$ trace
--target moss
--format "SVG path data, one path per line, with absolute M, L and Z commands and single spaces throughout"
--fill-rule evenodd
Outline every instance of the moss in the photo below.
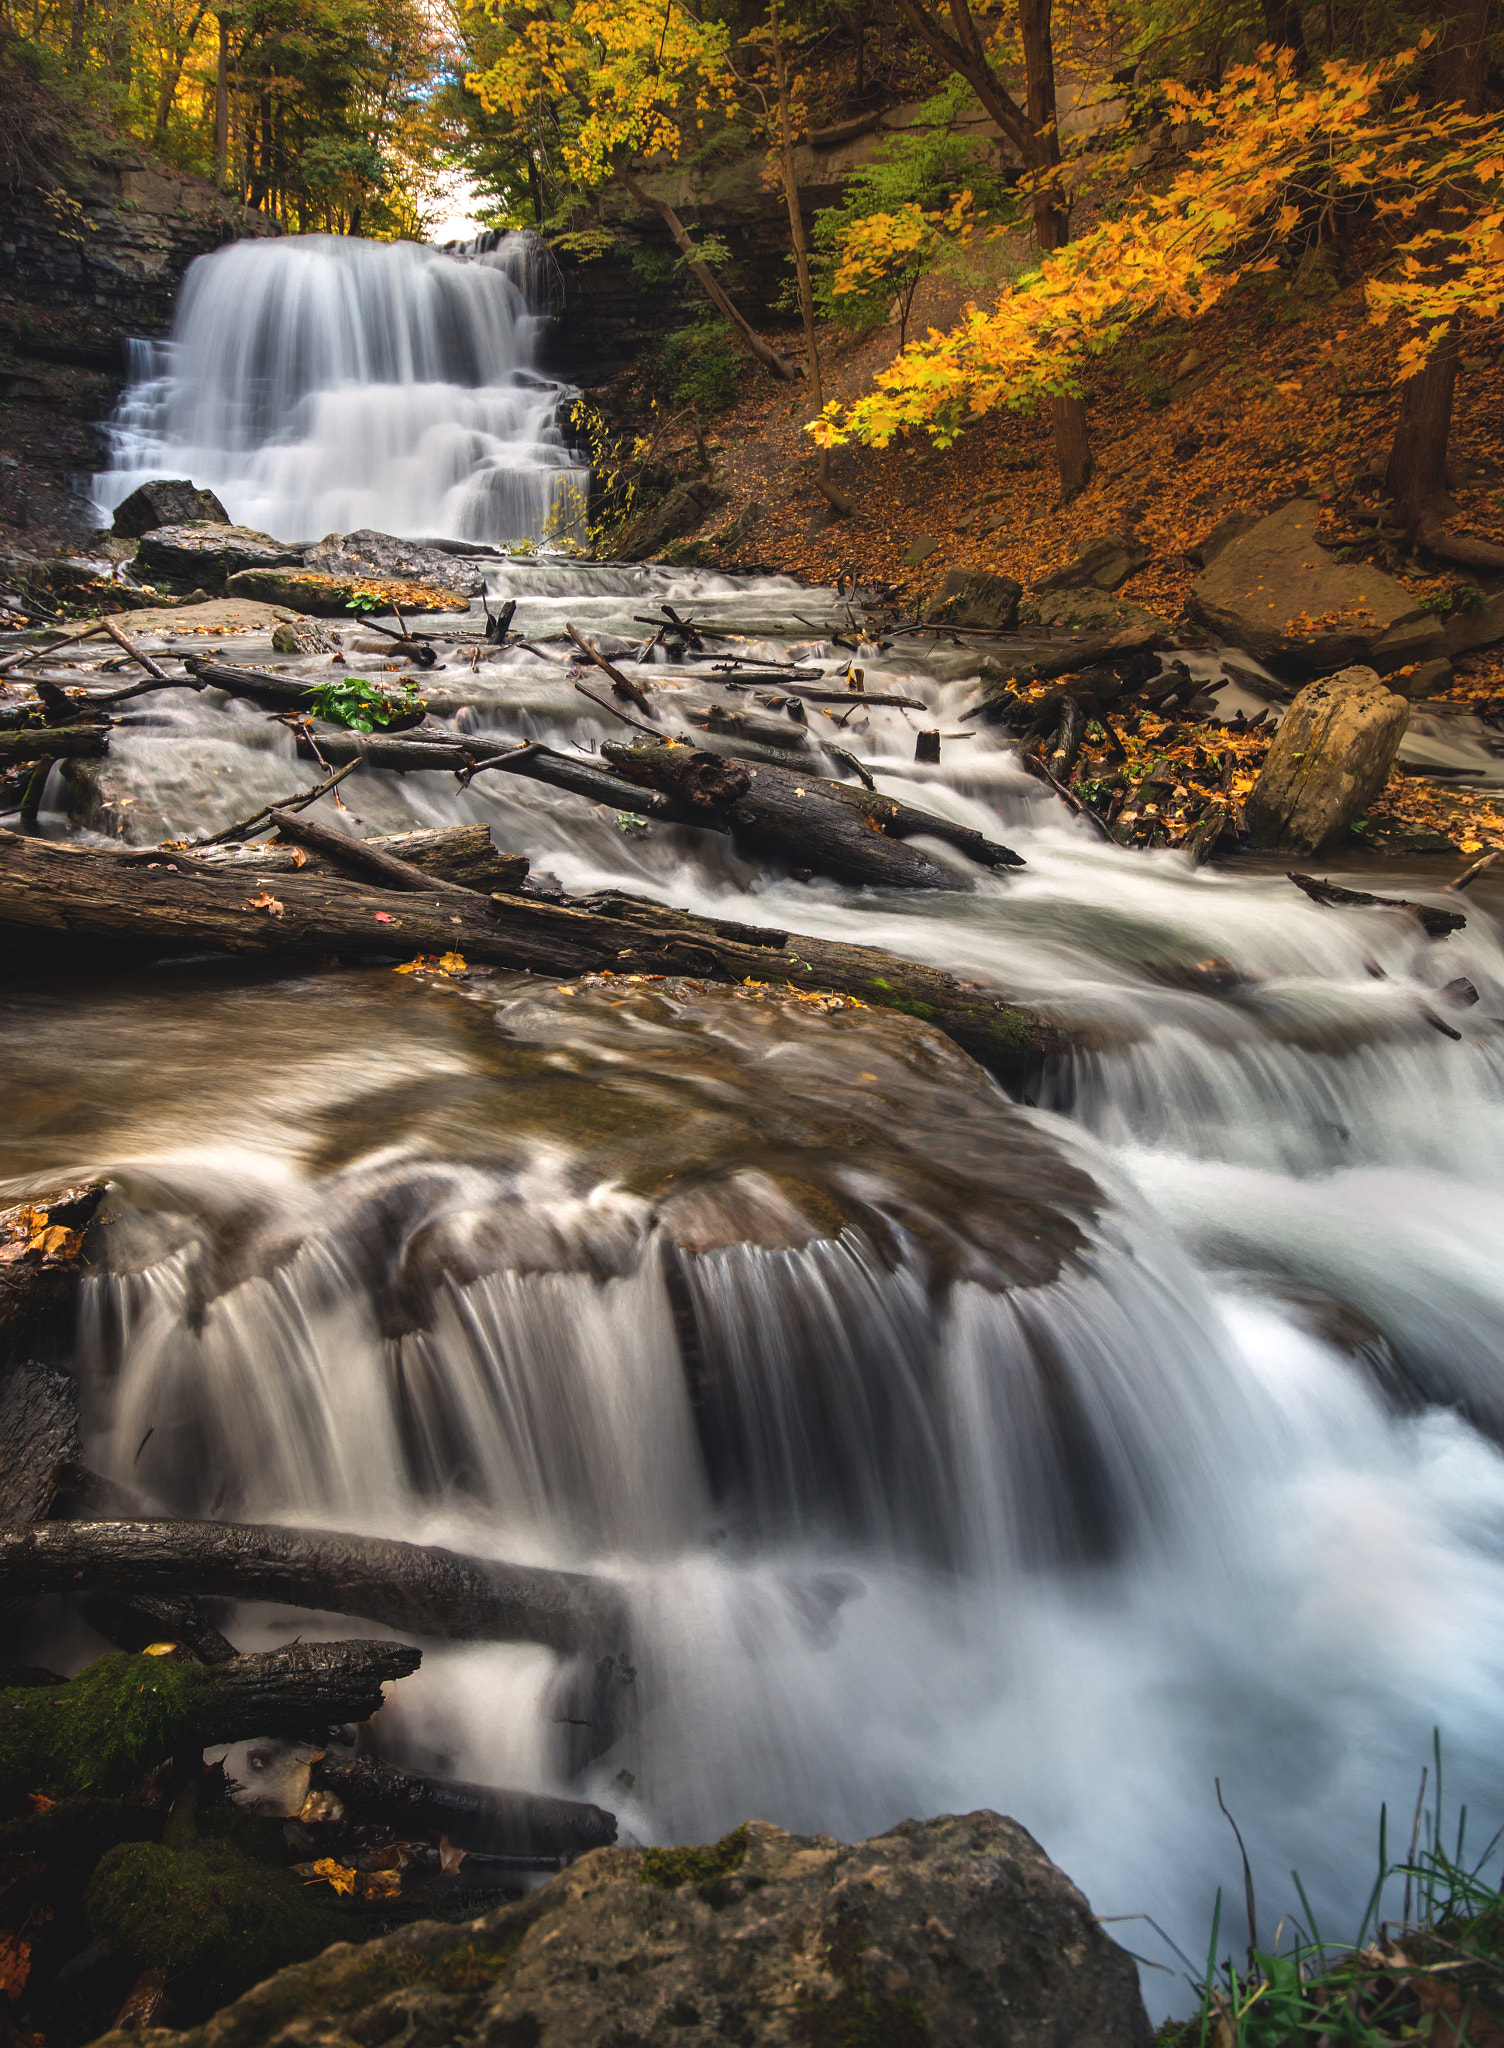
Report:
M 302 1960 L 350 1934 L 349 1924 L 338 1912 L 314 1903 L 295 1875 L 248 1856 L 227 1840 L 206 1839 L 179 1850 L 151 1842 L 122 1843 L 102 1856 L 84 1897 L 88 1925 L 93 1938 L 128 1951 L 136 1970 L 166 1969 L 180 2010 L 208 2012 L 289 1963 Z
M 70 1793 L 87 1789 L 105 1793 L 122 1788 L 172 1751 L 191 1727 L 202 1692 L 212 1676 L 205 1667 L 168 1658 L 117 1654 L 101 1658 L 75 1679 L 60 1685 L 8 1690 L 0 1716 L 0 1803 L 14 1812 L 27 1793 L 47 1787 Z
M 671 1890 L 685 1883 L 712 1883 L 737 1871 L 744 1861 L 748 1846 L 747 1830 L 744 1823 L 714 1844 L 702 1847 L 650 1848 L 642 1851 L 640 1881 Z

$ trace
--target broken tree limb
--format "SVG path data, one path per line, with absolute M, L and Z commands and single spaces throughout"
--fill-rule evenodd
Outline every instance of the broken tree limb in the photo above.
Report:
M 343 1808 L 345 1821 L 390 1825 L 401 1838 L 446 1836 L 452 1845 L 465 1851 L 527 1859 L 578 1855 L 617 1840 L 616 1816 L 594 1804 L 439 1779 L 401 1769 L 376 1757 L 347 1757 L 330 1749 L 312 1764 L 310 1789 L 334 1793 Z
M 360 764 L 358 754 L 318 784 L 274 806 L 264 806 L 249 817 L 195 843 L 204 848 L 230 844 L 269 823 L 273 807 L 285 812 L 299 811 L 329 793 Z
M 260 1735 L 291 1733 L 371 1717 L 382 1705 L 382 1685 L 416 1671 L 422 1656 L 416 1648 L 389 1642 L 353 1641 L 297 1645 L 206 1666 L 163 1656 L 103 1657 L 71 1682 L 7 1690 L 4 1735 L 0 1745 L 0 1805 L 11 1809 L 40 1790 L 109 1792 L 123 1790 L 167 1756 Z M 25 1540 L 62 1525 L 43 1525 L 37 1530 L 3 1532 L 7 1541 Z
M 153 1593 L 189 1593 L 278 1601 L 354 1617 L 430 1638 L 541 1643 L 564 1652 L 616 1643 L 626 1637 L 626 1613 L 620 1589 L 609 1580 L 541 1567 L 515 1565 L 427 1546 L 320 1530 L 205 1522 L 145 1520 L 47 1523 L 27 1529 L 0 1529 L 0 1596 L 89 1589 Z
M 165 671 L 107 616 L 100 621 L 104 632 L 117 643 L 126 654 L 147 672 L 148 676 L 160 683 L 166 683 L 170 681 Z
M 475 893 L 467 886 L 437 876 L 366 841 L 356 839 L 318 821 L 299 816 L 287 809 L 272 808 L 267 815 L 283 839 L 320 853 L 337 868 L 342 867 L 379 885 L 406 893 L 423 893 L 436 889 L 465 897 Z
M 1430 938 L 1441 938 L 1466 926 L 1467 919 L 1464 913 L 1431 907 L 1410 901 L 1351 890 L 1326 880 L 1291 871 L 1286 877 L 1315 903 L 1340 907 L 1375 907 L 1394 908 L 1412 915 Z
M 781 355 L 754 329 L 727 295 L 713 272 L 703 259 L 673 207 L 647 190 L 630 172 L 620 168 L 617 174 L 628 191 L 637 202 L 657 213 L 672 237 L 686 265 L 709 300 L 731 324 L 751 354 L 774 375 L 785 382 L 798 381 L 800 371 Z
M 203 869 L 180 873 L 169 859 L 147 868 L 105 851 L 68 847 L 0 831 L 0 931 L 13 940 L 18 931 L 111 941 L 120 957 L 139 959 L 214 948 L 234 953 L 365 959 L 453 949 L 475 964 L 544 973 L 556 981 L 591 972 L 682 974 L 719 981 L 788 981 L 800 988 L 837 988 L 875 1007 L 897 1008 L 932 1023 L 1001 1077 L 1023 1084 L 1064 1041 L 1052 1022 L 1010 1004 L 999 992 L 963 988 L 951 975 L 886 952 L 705 919 L 659 906 L 591 899 L 584 907 L 498 892 L 487 899 L 403 896 L 305 872 L 278 878 L 275 890 L 248 897 L 246 879 Z
M 569 638 L 591 664 L 600 668 L 609 680 L 616 695 L 635 704 L 650 717 L 656 716 L 646 693 L 640 685 L 627 678 L 602 655 L 587 642 L 571 623 L 566 622 L 565 630 Z
M 432 877 L 484 892 L 518 889 L 528 876 L 529 862 L 525 856 L 501 854 L 492 843 L 490 827 L 482 823 L 372 836 L 361 844 L 391 855 Z M 204 841 L 193 846 L 191 855 L 198 864 L 255 875 L 340 872 L 319 852 L 310 850 L 300 862 L 291 842 L 277 840 L 209 848 Z M 122 857 L 142 865 L 174 858 L 170 851 L 138 850 Z
M 85 629 L 51 641 L 44 647 L 26 649 L 0 660 L 0 674 L 5 674 L 36 661 L 47 659 L 62 648 L 99 635 L 104 629 L 100 624 L 94 624 Z

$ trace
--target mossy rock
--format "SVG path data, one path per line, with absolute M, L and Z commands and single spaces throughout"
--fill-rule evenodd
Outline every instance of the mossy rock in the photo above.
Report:
M 30 1792 L 111 1792 L 127 1788 L 144 1771 L 172 1752 L 184 1731 L 191 1726 L 212 1672 L 205 1667 L 171 1658 L 114 1654 L 99 1659 L 76 1678 L 60 1684 L 8 1689 L 0 1719 L 0 1810 L 15 1812 Z
M 89 1931 L 96 1940 L 127 1950 L 137 1971 L 165 1969 L 173 1988 L 174 2003 L 184 2012 L 208 2012 L 286 1965 L 307 1959 L 351 1932 L 340 1912 L 314 1902 L 298 1877 L 269 1861 L 252 1856 L 235 1840 L 202 1837 L 178 1849 L 150 1841 L 121 1843 L 100 1858 L 84 1898 Z
M 462 613 L 468 609 L 468 598 L 456 591 L 401 582 L 333 576 L 299 568 L 252 567 L 231 575 L 226 586 L 229 596 L 285 606 L 315 617 L 352 619 L 352 605 L 367 599 L 361 608 L 385 617 L 397 606 L 405 614 Z

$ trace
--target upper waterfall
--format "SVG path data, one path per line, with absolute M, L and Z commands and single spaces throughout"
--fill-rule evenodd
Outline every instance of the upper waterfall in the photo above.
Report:
M 470 260 L 418 244 L 313 236 L 239 242 L 192 264 L 169 342 L 136 344 L 132 378 L 111 426 L 111 465 L 95 479 L 96 498 L 106 514 L 147 477 L 178 474 L 215 490 L 234 519 L 288 540 L 371 526 L 395 534 L 498 542 L 537 536 L 583 503 L 588 476 L 566 444 L 559 418 L 570 389 L 538 371 L 550 280 L 542 246 L 534 236 L 512 235 Z

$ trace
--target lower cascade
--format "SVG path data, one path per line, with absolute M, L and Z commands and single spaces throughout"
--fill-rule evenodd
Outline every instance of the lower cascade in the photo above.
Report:
M 357 832 L 482 823 L 548 887 L 609 891 L 950 966 L 1057 1015 L 1077 1048 L 1050 1062 L 1038 1101 L 1015 1101 L 925 1021 L 760 983 L 392 973 L 390 960 L 270 975 L 193 959 L 85 990 L 66 981 L 11 988 L 0 1021 L 9 1100 L 0 1171 L 108 1173 L 113 1186 L 76 1332 L 87 1464 L 149 1514 L 351 1531 L 612 1578 L 627 1620 L 604 1677 L 545 1644 L 431 1641 L 380 1717 L 382 1749 L 413 1768 L 597 1802 L 632 1842 L 708 1842 L 749 1817 L 854 1842 L 910 1817 L 992 1808 L 1025 1824 L 1106 1915 L 1148 1914 L 1194 1953 L 1212 1894 L 1241 1884 L 1214 1779 L 1241 1825 L 1263 1899 L 1282 1900 L 1292 1863 L 1324 1923 L 1357 1925 L 1380 1801 L 1399 1811 L 1439 1728 L 1451 1794 L 1491 1809 L 1503 1579 L 1498 1233 L 1504 1220 L 1498 1013 L 1504 958 L 1483 888 L 1440 946 L 1407 917 L 1312 905 L 1278 873 L 1218 873 L 1104 844 L 986 738 L 918 767 L 905 711 L 875 704 L 842 732 L 883 791 L 1016 847 L 1025 864 L 949 894 L 791 880 L 703 831 L 618 829 L 612 814 L 537 780 L 364 769 L 343 787 Z M 806 622 L 837 599 L 784 581 L 556 560 L 487 563 L 491 602 L 516 599 L 518 641 L 430 673 L 467 694 L 462 729 L 573 748 L 610 732 L 538 646 L 570 623 L 619 655 L 644 609 L 666 603 L 738 638 L 744 656 L 838 668 L 847 657 Z M 42 830 L 119 846 L 210 831 L 305 782 L 288 730 L 238 698 L 176 689 L 127 705 L 105 761 L 50 783 Z M 864 649 L 869 694 L 916 699 L 949 730 L 972 685 L 903 641 Z M 226 1630 L 240 1650 L 351 1630 L 271 1601 L 236 1608 Z M 726 642 L 675 666 L 642 665 L 671 728 Z M 1458 974 L 1480 993 L 1443 1037 L 1424 1013 Z M 328 654 L 295 657 L 289 675 L 327 673 Z
M 329 532 L 371 528 L 413 538 L 432 535 L 480 543 L 537 538 L 548 529 L 566 533 L 583 513 L 589 478 L 568 446 L 562 417 L 571 392 L 538 368 L 551 291 L 549 258 L 538 238 L 517 232 L 469 258 L 420 245 L 316 235 L 239 242 L 193 263 L 167 343 L 133 343 L 132 376 L 110 429 L 112 460 L 94 482 L 97 505 L 106 516 L 144 479 L 180 474 L 215 492 L 235 521 L 285 540 L 312 541 Z

